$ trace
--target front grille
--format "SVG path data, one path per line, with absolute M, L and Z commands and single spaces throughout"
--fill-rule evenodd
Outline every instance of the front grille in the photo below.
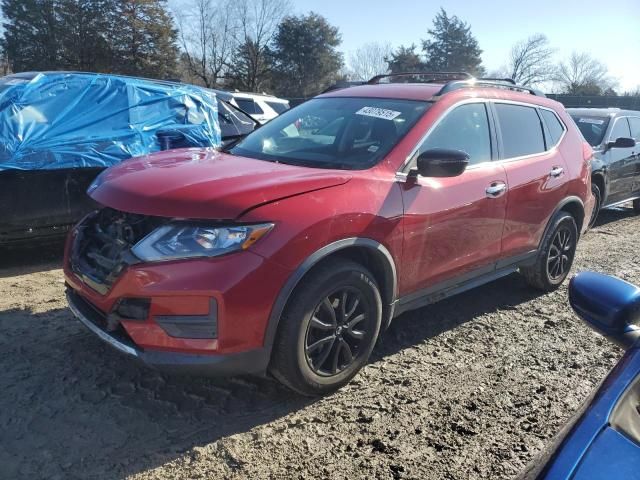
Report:
M 88 285 L 95 290 L 103 294 L 107 292 L 127 266 L 139 262 L 130 251 L 133 246 L 156 228 L 168 220 L 158 217 L 153 217 L 122 212 L 108 208 L 104 208 L 86 217 L 78 226 L 71 253 L 71 266 L 74 272 Z

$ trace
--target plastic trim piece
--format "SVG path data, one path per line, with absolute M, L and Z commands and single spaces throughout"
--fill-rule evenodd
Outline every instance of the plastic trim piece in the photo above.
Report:
M 392 299 L 386 306 L 389 318 L 383 318 L 383 324 L 387 325 L 393 315 L 397 296 L 397 273 L 395 263 L 391 254 L 385 246 L 373 239 L 357 237 L 353 237 L 331 243 L 320 249 L 307 258 L 291 275 L 278 295 L 271 311 L 266 329 L 264 343 L 265 348 L 270 354 L 275 338 L 279 322 L 285 307 L 294 289 L 308 271 L 321 260 L 332 254 L 350 247 L 363 247 L 385 259 L 385 278 L 386 282 L 385 297 Z

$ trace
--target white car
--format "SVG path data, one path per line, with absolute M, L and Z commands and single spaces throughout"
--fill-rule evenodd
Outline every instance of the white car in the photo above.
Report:
M 232 103 L 260 123 L 263 124 L 276 117 L 290 108 L 288 100 L 282 99 L 271 95 L 240 92 L 229 92 L 232 96 L 231 104 Z

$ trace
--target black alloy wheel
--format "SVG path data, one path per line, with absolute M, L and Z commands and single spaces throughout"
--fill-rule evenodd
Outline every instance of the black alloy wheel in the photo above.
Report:
M 301 394 L 311 396 L 322 395 L 332 392 L 348 383 L 366 363 L 376 343 L 382 323 L 383 306 L 380 291 L 375 278 L 365 266 L 349 259 L 336 257 L 325 261 L 307 274 L 296 288 L 285 308 L 278 329 L 268 371 L 282 383 Z
M 520 267 L 520 272 L 525 278 L 528 284 L 537 289 L 548 292 L 555 290 L 563 283 L 569 273 L 572 266 L 579 236 L 575 219 L 568 211 L 558 211 L 548 224 L 547 231 L 540 245 L 534 263 Z
M 547 273 L 550 279 L 554 281 L 565 277 L 572 264 L 573 256 L 575 249 L 573 243 L 573 235 L 568 226 L 563 226 L 556 231 L 550 247 L 547 259 Z
M 333 292 L 323 299 L 316 307 L 309 323 L 305 337 L 305 356 L 310 369 L 319 376 L 333 376 L 346 369 L 356 361 L 363 350 L 363 346 L 367 332 L 376 326 L 372 324 L 373 313 L 367 303 L 363 301 L 362 294 L 359 290 L 349 287 L 343 287 Z

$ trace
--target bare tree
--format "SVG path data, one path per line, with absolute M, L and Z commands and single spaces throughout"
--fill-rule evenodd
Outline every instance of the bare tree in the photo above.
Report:
M 522 85 L 534 85 L 543 83 L 554 79 L 556 75 L 556 68 L 552 62 L 552 58 L 554 54 L 554 49 L 550 48 L 548 40 L 546 36 L 542 34 L 534 34 L 528 38 L 517 43 L 511 49 L 507 68 L 509 77 L 513 79 L 518 83 Z
M 237 46 L 237 33 L 239 26 L 235 19 L 233 5 L 230 0 L 192 0 L 191 5 L 175 14 L 179 25 L 181 46 L 183 51 L 182 58 L 189 76 L 194 77 L 207 87 L 216 87 L 224 77 L 232 56 Z
M 348 75 L 351 80 L 360 80 L 365 81 L 370 79 L 376 75 L 387 73 L 389 69 L 386 58 L 390 56 L 393 47 L 388 43 L 383 43 L 371 42 L 363 45 L 349 55 L 348 66 Z
M 231 73 L 233 84 L 237 85 L 252 91 L 257 91 L 263 88 L 269 73 L 269 46 L 273 39 L 279 25 L 282 20 L 292 8 L 289 0 L 235 0 L 234 5 L 234 15 L 239 24 L 236 40 L 238 46 L 236 52 L 238 66 Z
M 587 53 L 583 53 L 573 52 L 567 60 L 559 65 L 556 80 L 563 92 L 569 94 L 592 94 L 597 95 L 602 93 L 602 91 L 615 86 L 615 82 L 609 77 L 607 66 Z

